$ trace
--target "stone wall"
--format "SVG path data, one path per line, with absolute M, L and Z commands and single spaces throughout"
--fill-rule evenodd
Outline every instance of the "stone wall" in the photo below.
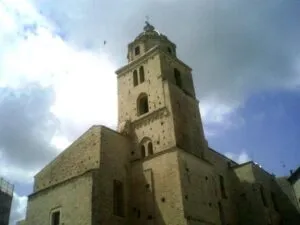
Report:
M 92 225 L 104 224 L 115 225 L 121 225 L 126 224 L 128 217 L 128 204 L 129 168 L 129 157 L 132 147 L 131 140 L 108 128 L 102 126 L 101 133 L 100 162 L 100 169 L 93 176 L 93 221 Z M 124 211 L 125 209 L 124 217 L 114 215 L 113 210 L 113 184 L 114 180 L 122 182 L 124 189 Z
M 201 120 L 199 109 L 198 101 L 195 99 L 186 95 L 180 88 L 176 86 L 171 83 L 169 83 L 170 101 L 172 106 L 172 117 L 174 121 L 174 130 L 176 137 L 176 145 L 186 151 L 188 151 L 201 157 L 207 146 L 205 140 Z
M 76 176 L 82 174 L 87 171 L 95 168 L 99 168 L 100 156 L 100 141 L 101 137 L 100 134 L 101 126 L 93 126 L 81 136 L 51 162 L 38 173 L 35 177 L 34 188 L 34 192 L 36 192 L 69 179 Z
M 234 197 L 238 210 L 238 215 L 241 223 L 246 225 L 257 224 L 273 224 L 277 225 L 282 224 L 296 225 L 300 222 L 295 205 L 293 203 L 292 196 L 288 196 L 293 192 L 289 183 L 285 185 L 286 193 L 284 193 L 276 181 L 274 176 L 270 174 L 252 162 L 248 162 L 248 163 L 234 167 L 234 176 L 231 181 L 236 184 L 236 192 L 234 192 Z
M 184 217 L 182 193 L 180 182 L 179 166 L 177 149 L 170 149 L 155 155 L 151 156 L 141 161 L 133 162 L 131 172 L 131 198 L 131 207 L 129 208 L 130 216 L 130 224 L 134 225 L 147 224 L 165 225 L 174 224 L 178 224 L 182 225 L 186 224 L 186 220 Z
M 179 166 L 181 177 L 182 193 L 183 197 L 185 217 L 192 222 L 189 224 L 198 224 L 198 222 L 206 224 L 220 224 L 220 218 L 218 212 L 219 191 L 218 190 L 218 178 L 215 173 L 213 167 L 210 163 L 204 161 L 199 158 L 192 155 L 188 153 L 181 151 L 179 154 L 180 161 Z
M 277 191 L 278 195 L 278 202 L 280 202 L 279 207 L 281 216 L 287 221 L 288 221 L 292 224 L 297 224 L 297 223 L 293 221 L 298 220 L 298 224 L 300 224 L 300 216 L 299 209 L 297 205 L 297 199 L 294 188 L 293 187 L 286 177 L 281 177 L 276 179 L 276 181 L 278 185 Z M 299 215 L 297 217 L 296 213 L 297 214 Z
M 139 118 L 139 116 L 137 113 L 137 100 L 140 94 L 144 93 L 148 95 L 149 112 L 152 112 L 160 108 L 165 107 L 165 101 L 163 88 L 163 84 L 161 81 L 161 72 L 159 56 L 156 51 L 153 53 L 149 52 L 149 58 L 143 57 L 133 65 L 123 74 L 118 76 L 118 97 L 119 119 L 119 123 L 128 120 L 133 121 Z M 144 68 L 144 72 L 145 82 L 141 83 L 134 87 L 133 78 L 133 71 L 137 69 L 137 72 L 142 65 Z
M 50 214 L 52 210 L 57 209 L 61 209 L 61 225 L 76 225 L 91 224 L 91 218 L 92 209 L 91 205 L 92 199 L 92 172 L 86 172 L 85 174 L 78 176 L 52 187 L 35 194 L 29 196 L 27 209 L 26 220 L 26 225 L 50 225 Z

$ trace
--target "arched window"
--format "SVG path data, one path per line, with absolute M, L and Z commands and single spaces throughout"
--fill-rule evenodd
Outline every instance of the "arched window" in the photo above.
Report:
M 141 140 L 140 144 L 141 152 L 141 158 L 147 157 L 153 155 L 153 145 L 151 139 L 149 137 L 145 137 Z
M 175 82 L 178 87 L 182 88 L 182 83 L 181 76 L 179 70 L 175 68 L 174 71 Z
M 143 83 L 145 79 L 144 70 L 143 66 L 142 65 L 139 69 L 140 83 Z
M 140 53 L 140 47 L 138 46 L 136 47 L 135 48 L 135 55 L 139 55 Z
M 138 115 L 141 115 L 147 113 L 149 111 L 148 102 L 148 96 L 145 94 L 141 94 L 139 98 L 138 99 L 137 103 Z
M 153 153 L 153 145 L 151 141 L 149 142 L 148 143 L 148 155 L 152 155 Z
M 168 53 L 170 53 L 171 55 L 172 51 L 170 47 L 169 46 L 167 49 Z
M 137 70 L 134 70 L 133 75 L 133 82 L 134 86 L 137 86 L 138 84 L 138 77 Z
M 141 157 L 144 158 L 145 158 L 146 154 L 145 146 L 143 145 L 141 145 Z

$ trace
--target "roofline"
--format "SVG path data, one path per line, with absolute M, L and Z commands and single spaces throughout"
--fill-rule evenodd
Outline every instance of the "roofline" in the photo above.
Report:
M 217 151 L 210 147 L 208 147 L 208 149 L 214 152 L 223 157 L 236 164 L 238 164 L 234 166 L 236 166 L 240 164 L 235 161 L 231 159 Z
M 247 162 L 233 166 L 230 168 L 236 169 L 244 166 L 250 164 L 256 164 L 252 161 L 247 161 Z
M 258 164 L 257 164 L 253 161 L 247 161 L 247 162 L 234 166 L 230 167 L 234 169 L 235 169 L 245 166 L 249 164 L 253 164 L 251 165 L 259 169 L 270 176 L 275 177 L 275 176 L 276 175 L 272 174 L 266 170 L 262 167 L 258 166 Z
M 27 196 L 29 200 L 38 195 L 41 193 L 45 192 L 57 187 L 75 180 L 82 177 L 91 175 L 93 172 L 98 171 L 99 171 L 99 168 L 94 169 L 96 168 L 85 171 L 82 173 L 57 183 L 53 185 L 51 185 L 45 188 L 41 189 L 37 191 L 35 191 Z
M 157 44 L 156 46 L 155 46 L 149 50 L 144 54 L 140 57 L 134 60 L 123 66 L 114 72 L 118 75 L 118 77 L 123 75 L 126 71 L 128 71 L 131 66 L 137 64 L 138 64 L 142 61 L 146 60 L 147 57 L 155 53 L 159 47 Z
M 55 162 L 60 156 L 64 154 L 66 150 L 71 149 L 73 145 L 79 141 L 79 139 L 89 132 L 94 128 L 100 128 L 100 133 L 103 126 L 101 125 L 93 125 L 90 127 L 83 133 L 79 136 L 71 143 L 58 154 L 50 161 L 40 170 L 33 176 L 35 180 L 46 168 L 47 168 L 51 166 L 51 164 Z
M 150 37 L 140 36 L 141 37 L 137 36 L 134 40 L 127 45 L 128 48 L 130 48 L 137 44 L 138 43 L 143 42 L 143 39 L 146 39 Z M 170 40 L 168 38 L 166 35 L 161 34 L 161 35 L 162 36 L 158 37 L 164 41 L 168 41 L 172 46 L 173 47 L 176 49 L 177 49 L 177 45 Z
M 172 57 L 167 54 L 161 49 L 159 45 L 156 45 L 140 57 L 134 60 L 123 66 L 114 72 L 116 73 L 118 77 L 122 76 L 125 73 L 130 70 L 133 65 L 139 64 L 147 60 L 150 56 L 154 55 L 159 52 L 160 53 L 161 53 L 173 60 L 176 61 L 182 65 L 187 69 L 190 71 L 192 71 L 192 69 L 187 65 L 179 59 L 176 57 Z

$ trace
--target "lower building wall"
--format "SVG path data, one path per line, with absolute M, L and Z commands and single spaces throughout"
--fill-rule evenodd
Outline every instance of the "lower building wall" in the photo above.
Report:
M 60 184 L 50 189 L 47 189 L 30 196 L 29 195 L 26 219 L 26 225 L 50 225 L 50 216 L 52 211 L 57 209 L 61 209 L 61 216 L 60 225 L 91 225 L 91 204 L 92 182 L 92 177 L 90 172 L 85 174 Z
M 179 167 L 178 160 L 178 153 L 176 149 L 169 149 L 157 156 L 154 155 L 146 158 L 142 161 L 134 162 L 131 169 L 131 185 L 130 192 L 131 190 L 130 202 L 131 204 L 130 209 L 130 225 L 138 225 L 142 224 L 153 225 L 187 225 L 186 220 L 184 216 L 182 198 L 182 192 L 180 182 L 180 176 L 178 168 Z
M 187 218 L 188 224 L 196 225 L 209 224 L 221 224 L 219 212 L 219 205 L 220 197 L 218 191 L 218 177 L 214 170 L 212 165 L 188 153 L 180 152 L 180 168 L 184 210 L 185 216 Z

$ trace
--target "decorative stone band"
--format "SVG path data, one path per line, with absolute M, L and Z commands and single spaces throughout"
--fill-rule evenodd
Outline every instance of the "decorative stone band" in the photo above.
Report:
M 135 128 L 140 128 L 142 126 L 146 125 L 155 121 L 161 118 L 165 117 L 169 115 L 169 112 L 167 108 L 165 107 L 163 107 L 154 111 L 141 116 L 139 119 L 132 122 L 132 126 Z

